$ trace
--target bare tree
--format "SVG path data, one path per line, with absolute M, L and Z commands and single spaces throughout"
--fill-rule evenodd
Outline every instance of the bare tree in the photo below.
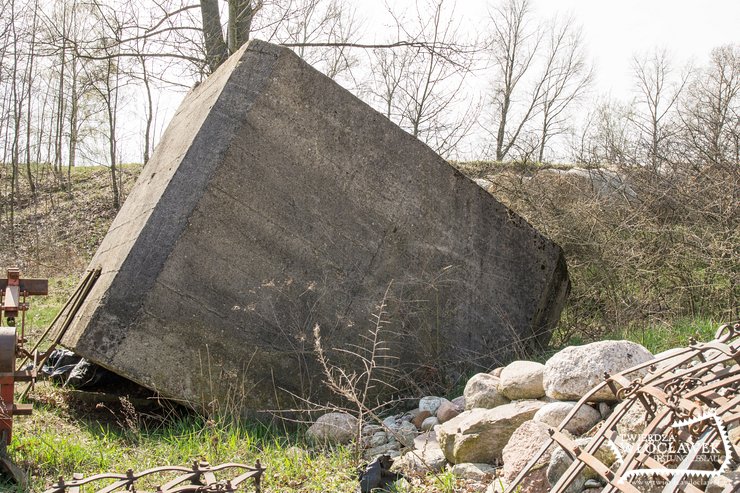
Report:
M 360 62 L 349 45 L 358 41 L 358 25 L 354 9 L 345 0 L 297 0 L 290 5 L 288 10 L 272 10 L 277 24 L 274 37 L 281 44 L 294 45 L 297 54 L 333 79 L 351 71 Z M 321 46 L 311 46 L 317 43 Z
M 668 55 L 665 49 L 655 51 L 648 56 L 633 58 L 633 72 L 636 84 L 637 98 L 637 107 L 643 110 L 632 113 L 632 120 L 639 130 L 641 147 L 646 148 L 646 158 L 654 170 L 658 169 L 660 164 L 667 160 L 668 141 L 676 134 L 676 127 L 670 120 L 673 112 L 688 80 L 688 71 L 676 78 Z
M 221 16 L 217 0 L 200 0 L 203 33 L 207 67 L 213 72 L 231 54 L 249 40 L 253 17 L 262 7 L 262 0 L 227 0 L 228 8 L 228 15 L 226 37 L 224 37 L 221 21 Z
M 529 103 L 523 110 L 518 124 L 511 124 L 515 94 L 520 91 L 525 77 L 535 64 L 535 58 L 542 36 L 538 29 L 531 26 L 529 20 L 531 13 L 530 0 L 504 0 L 493 9 L 490 16 L 492 35 L 489 45 L 492 54 L 495 72 L 493 102 L 497 120 L 495 139 L 495 160 L 500 161 L 506 157 L 514 145 L 524 126 L 530 119 L 538 106 L 540 95 L 536 90 L 529 99 Z
M 612 99 L 606 99 L 595 103 L 595 108 L 586 115 L 585 121 L 575 140 L 571 145 L 573 162 L 594 165 L 609 164 L 625 166 L 630 166 L 636 163 L 635 148 L 637 139 L 633 132 L 633 126 L 631 122 L 633 118 L 631 105 Z
M 542 91 L 542 110 L 541 130 L 539 139 L 538 162 L 543 162 L 546 148 L 552 138 L 568 130 L 568 111 L 584 93 L 592 80 L 593 68 L 588 64 L 583 48 L 583 42 L 581 29 L 576 27 L 572 18 L 568 18 L 564 22 L 560 23 L 555 20 L 549 30 L 547 41 L 548 59 L 552 61 L 549 66 L 549 72 L 543 75 L 544 85 Z
M 417 3 L 413 21 L 409 22 L 395 15 L 397 29 L 408 39 L 415 40 L 419 45 L 399 47 L 391 51 L 384 49 L 376 50 L 372 73 L 375 77 L 372 92 L 379 106 L 385 115 L 414 136 L 422 140 L 445 158 L 455 151 L 461 140 L 477 119 L 479 106 L 465 91 L 465 81 L 470 72 L 477 53 L 475 40 L 462 40 L 453 4 L 440 0 L 422 4 Z
M 733 168 L 737 171 L 737 164 L 740 160 L 740 45 L 726 45 L 714 49 L 711 54 L 709 66 L 693 80 L 680 112 L 680 116 L 685 134 L 694 162 Z

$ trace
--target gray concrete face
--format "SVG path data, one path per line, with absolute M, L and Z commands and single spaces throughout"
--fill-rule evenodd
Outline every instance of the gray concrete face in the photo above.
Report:
M 566 266 L 561 249 L 414 138 L 284 48 L 253 40 L 186 97 L 91 263 L 103 272 L 63 343 L 85 357 L 139 383 L 200 408 L 214 404 L 240 410 L 271 409 L 289 404 L 288 393 L 319 396 L 323 388 L 313 353 L 313 328 L 320 325 L 324 346 L 332 357 L 343 358 L 331 348 L 349 349 L 360 344 L 372 324 L 371 315 L 388 291 L 385 339 L 394 358 L 384 361 L 403 373 L 428 367 L 416 380 L 485 367 L 515 358 L 521 348 L 545 343 L 558 318 L 569 286 Z

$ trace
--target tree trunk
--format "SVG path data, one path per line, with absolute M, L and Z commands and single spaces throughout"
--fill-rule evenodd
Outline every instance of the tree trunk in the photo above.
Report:
M 204 40 L 206 56 L 206 62 L 211 73 L 215 71 L 218 66 L 225 61 L 228 56 L 228 49 L 224 39 L 222 30 L 218 4 L 218 0 L 200 0 Z
M 252 20 L 255 11 L 251 0 L 228 0 L 229 10 L 228 33 L 228 47 L 229 53 L 234 53 L 245 43 L 249 40 Z

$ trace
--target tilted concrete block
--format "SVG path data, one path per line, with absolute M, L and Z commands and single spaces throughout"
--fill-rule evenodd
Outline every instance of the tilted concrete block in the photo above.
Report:
M 569 284 L 561 249 L 418 141 L 286 49 L 252 40 L 185 98 L 90 264 L 103 272 L 62 343 L 83 356 L 141 384 L 198 407 L 216 403 L 245 411 L 286 406 L 288 392 L 310 396 L 321 392 L 323 375 L 315 365 L 313 328 L 320 324 L 324 347 L 332 358 L 343 357 L 331 349 L 357 350 L 373 325 L 371 316 L 388 288 L 384 338 L 393 358 L 384 362 L 405 374 L 422 367 L 429 370 L 415 373 L 416 381 L 514 359 L 519 349 L 545 343 L 559 316 Z

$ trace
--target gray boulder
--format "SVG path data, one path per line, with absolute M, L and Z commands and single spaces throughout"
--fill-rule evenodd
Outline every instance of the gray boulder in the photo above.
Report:
M 567 453 L 562 449 L 558 447 L 552 454 L 546 473 L 548 481 L 551 486 L 555 485 L 560 478 L 570 466 L 573 461 Z M 569 486 L 562 493 L 580 493 L 588 479 L 595 479 L 599 477 L 595 471 L 589 467 L 584 467 Z M 613 451 L 607 445 L 603 445 L 593 454 L 597 459 L 609 468 L 616 461 L 616 457 Z M 575 444 L 584 449 L 590 443 L 588 438 L 575 439 Z
M 441 397 L 433 396 L 427 396 L 420 399 L 419 404 L 419 409 L 421 412 L 428 411 L 430 416 L 436 415 L 437 410 L 443 402 L 449 402 L 448 400 Z
M 504 463 L 501 478 L 504 484 L 510 484 L 526 466 L 549 438 L 548 429 L 544 424 L 531 420 L 523 423 L 512 435 L 509 441 L 503 450 L 502 455 Z M 547 449 L 541 458 L 524 478 L 520 484 L 522 491 L 534 493 L 544 493 L 548 491 L 549 485 L 546 474 L 546 468 L 549 463 L 552 452 L 556 446 Z
M 535 400 L 522 400 L 499 406 L 492 409 L 477 408 L 463 413 L 436 428 L 437 438 L 447 460 L 453 464 L 467 462 L 492 464 L 501 459 L 501 454 L 503 449 L 516 429 L 523 423 L 531 419 L 545 403 Z
M 511 402 L 499 390 L 500 379 L 487 373 L 479 373 L 470 378 L 467 383 L 464 391 L 465 409 L 470 410 L 476 408 L 492 408 Z
M 358 431 L 358 420 L 353 416 L 346 413 L 337 412 L 333 412 L 322 415 L 311 425 L 307 431 L 307 437 L 313 441 L 319 443 L 327 443 L 344 444 L 349 443 L 355 438 Z
M 576 402 L 572 401 L 554 402 L 547 404 L 537 411 L 533 419 L 538 422 L 554 427 L 559 426 L 571 410 L 576 406 Z M 583 405 L 571 419 L 564 429 L 574 435 L 578 436 L 588 431 L 597 423 L 601 420 L 601 413 L 589 405 Z
M 603 382 L 605 373 L 614 374 L 628 369 L 636 365 L 652 360 L 652 354 L 641 345 L 628 341 L 601 341 L 581 346 L 570 346 L 558 352 L 546 362 L 543 375 L 543 383 L 547 396 L 559 400 L 578 400 L 597 385 Z M 606 387 L 593 396 L 592 401 L 616 401 L 616 396 Z M 646 369 L 634 375 L 641 376 L 647 373 Z
M 522 399 L 537 399 L 545 396 L 543 384 L 543 376 L 544 366 L 540 363 L 529 361 L 515 361 L 504 367 L 500 374 L 499 391 L 509 399 L 513 400 Z

